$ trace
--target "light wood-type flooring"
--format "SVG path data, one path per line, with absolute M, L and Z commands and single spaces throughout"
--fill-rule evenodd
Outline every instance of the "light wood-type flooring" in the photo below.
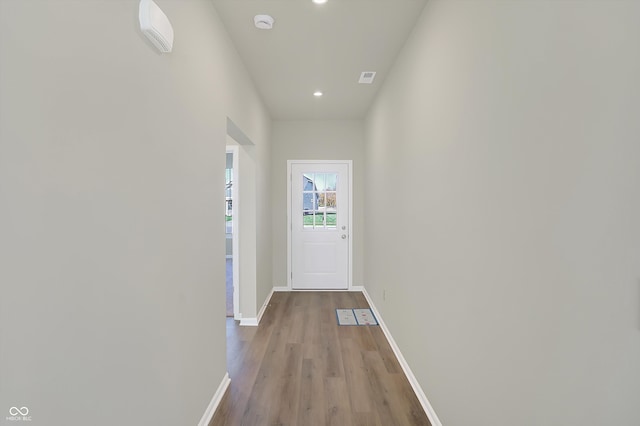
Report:
M 258 327 L 241 327 L 232 319 L 227 319 L 228 348 L 228 366 L 231 383 L 209 426 L 232 425 L 296 425 L 300 426 L 331 425 L 343 426 L 354 425 L 390 426 L 395 425 L 431 425 L 379 326 L 337 326 L 335 308 L 369 308 L 363 295 L 358 292 L 275 292 Z

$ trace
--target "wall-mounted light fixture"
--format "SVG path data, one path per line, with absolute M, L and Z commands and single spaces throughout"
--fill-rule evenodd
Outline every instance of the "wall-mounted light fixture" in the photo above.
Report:
M 174 34 L 172 26 L 167 17 L 154 1 L 150 0 L 141 0 L 139 6 L 139 20 L 142 33 L 163 53 L 167 53 L 171 52 L 174 38 Z

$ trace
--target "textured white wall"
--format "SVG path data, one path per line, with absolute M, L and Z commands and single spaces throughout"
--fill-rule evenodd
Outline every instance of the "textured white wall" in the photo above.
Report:
M 226 371 L 224 285 L 224 220 L 223 215 L 226 118 L 231 117 L 261 149 L 268 151 L 270 120 L 209 0 L 157 0 L 173 24 L 176 36 L 173 54 L 159 55 L 137 29 L 138 1 L 0 0 L 0 418 L 3 423 L 11 406 L 28 406 L 34 425 L 196 425 Z
M 353 286 L 363 286 L 363 271 L 364 187 L 363 140 L 364 142 L 363 122 L 359 120 L 335 121 L 274 121 L 272 133 L 272 160 L 271 165 L 272 198 L 271 202 L 273 226 L 273 286 L 287 286 L 287 176 L 287 160 L 353 160 L 353 231 L 351 236 L 353 240 Z
M 431 0 L 427 6 L 366 119 L 366 173 L 365 284 L 445 426 L 640 425 L 638 402 L 640 391 L 640 165 L 640 3 L 636 1 L 445 1 Z M 394 194 L 394 208 L 385 208 L 390 194 Z

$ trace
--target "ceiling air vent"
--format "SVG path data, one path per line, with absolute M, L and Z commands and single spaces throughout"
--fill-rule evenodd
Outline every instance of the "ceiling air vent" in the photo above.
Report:
M 373 83 L 374 77 L 375 79 L 376 72 L 362 72 L 359 81 L 359 83 L 364 84 L 369 84 Z

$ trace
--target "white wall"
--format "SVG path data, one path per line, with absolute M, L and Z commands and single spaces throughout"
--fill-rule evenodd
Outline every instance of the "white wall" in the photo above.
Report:
M 640 1 L 478 1 L 430 0 L 366 119 L 366 173 L 365 284 L 444 425 L 449 426 L 598 426 L 602 425 L 637 426 L 640 422 L 640 221 L 640 24 Z M 389 194 L 394 194 L 394 208 L 389 208 Z
M 273 286 L 287 286 L 287 160 L 353 160 L 353 231 L 351 236 L 353 240 L 353 286 L 363 286 L 363 274 L 364 184 L 364 169 L 363 154 L 364 130 L 362 120 L 337 120 L 335 121 L 274 121 L 272 129 L 272 160 L 271 165 L 272 199 L 270 203 L 272 210 L 273 229 L 272 233 L 273 249 Z
M 270 132 L 269 137 L 269 144 L 257 143 L 255 152 L 256 166 L 255 172 L 256 180 L 256 227 L 257 231 L 256 240 L 256 303 L 255 308 L 256 315 L 265 302 L 273 287 L 272 276 L 272 239 L 273 235 L 271 210 L 272 194 L 276 191 L 271 180 L 271 171 L 272 145 Z M 269 122 L 269 132 L 273 122 Z
M 223 215 L 226 118 L 231 117 L 261 149 L 268 150 L 270 120 L 209 0 L 157 0 L 173 24 L 176 36 L 173 54 L 158 55 L 137 29 L 138 1 L 0 0 L 0 422 L 4 422 L 10 406 L 28 406 L 34 425 L 192 425 L 198 422 L 226 371 L 225 336 L 224 219 Z

